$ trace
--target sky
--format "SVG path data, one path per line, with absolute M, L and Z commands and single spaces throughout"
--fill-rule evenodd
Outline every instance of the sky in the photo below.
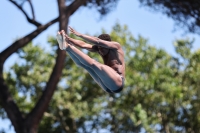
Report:
M 175 54 L 173 43 L 176 39 L 184 39 L 186 38 L 195 39 L 193 50 L 196 50 L 200 48 L 200 36 L 196 34 L 186 34 L 183 30 L 179 28 L 175 31 L 175 24 L 173 20 L 158 12 L 151 12 L 145 8 L 140 6 L 137 0 L 119 0 L 117 7 L 106 16 L 102 19 L 99 19 L 99 15 L 95 9 L 90 10 L 84 7 L 82 7 L 77 11 L 70 17 L 69 25 L 79 32 L 82 33 L 88 33 L 91 35 L 95 34 L 100 33 L 102 28 L 109 32 L 115 24 L 117 22 L 123 25 L 127 25 L 130 32 L 136 37 L 140 35 L 148 39 L 150 44 L 159 48 L 165 49 L 169 54 Z M 0 18 L 4 18 L 0 22 L 0 34 L 1 38 L 0 51 L 1 52 L 11 44 L 17 38 L 23 37 L 33 31 L 36 27 L 29 24 L 22 13 L 12 4 L 6 0 L 2 0 L 0 6 Z M 49 21 L 58 16 L 58 12 L 56 0 L 33 0 L 35 8 L 35 12 L 36 20 L 40 20 L 41 23 L 44 24 Z M 41 44 L 41 47 L 48 48 L 47 38 L 49 35 L 53 36 L 57 34 L 58 28 L 58 24 L 55 24 L 37 37 L 33 41 L 34 44 Z M 14 133 L 13 128 L 9 129 L 10 120 L 4 120 L 0 119 L 0 131 L 2 128 L 11 133 Z M 4 66 L 4 70 L 9 70 L 9 67 L 18 59 L 14 53 L 6 62 Z M 29 7 L 26 3 L 24 8 L 28 11 Z

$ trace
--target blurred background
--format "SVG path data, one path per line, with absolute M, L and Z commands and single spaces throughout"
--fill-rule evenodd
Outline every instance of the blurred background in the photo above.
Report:
M 0 10 L 1 24 L 0 28 L 1 34 L 1 43 L 0 47 L 1 55 L 0 123 L 0 132 L 12 133 L 17 132 L 48 132 L 52 133 L 63 132 L 103 132 L 123 132 L 127 133 L 138 132 L 143 132 L 184 133 L 188 132 L 195 133 L 200 132 L 200 98 L 199 85 L 200 73 L 200 38 L 199 33 L 200 19 L 200 2 L 185 0 L 181 2 L 164 1 L 125 0 L 85 0 L 81 2 L 77 0 L 42 0 L 26 0 L 12 1 L 2 0 L 0 6 Z M 102 33 L 106 33 L 110 34 L 113 40 L 120 42 L 125 52 L 126 68 L 126 84 L 122 93 L 110 95 L 103 91 L 93 80 L 86 71 L 75 65 L 65 52 L 58 50 L 58 46 L 55 38 L 57 31 L 63 29 L 68 32 L 67 28 L 68 24 L 80 33 L 96 36 Z M 98 55 L 84 51 L 92 57 L 100 61 L 102 61 Z M 50 21 L 58 17 L 62 16 L 50 25 L 43 29 Z

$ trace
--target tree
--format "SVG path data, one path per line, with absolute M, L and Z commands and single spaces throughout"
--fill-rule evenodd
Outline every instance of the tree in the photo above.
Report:
M 86 6 L 90 8 L 95 6 L 99 12 L 102 16 L 108 13 L 116 4 L 119 0 L 69 0 L 70 5 L 66 5 L 66 0 L 57 0 L 58 5 L 59 16 L 44 24 L 39 23 L 35 18 L 34 7 L 31 0 L 27 0 L 19 1 L 10 0 L 10 2 L 16 6 L 24 15 L 29 23 L 37 27 L 36 29 L 29 34 L 17 40 L 7 48 L 0 53 L 0 101 L 2 108 L 6 111 L 7 115 L 11 122 L 14 127 L 15 131 L 19 133 L 28 133 L 26 132 L 32 133 L 36 132 L 39 124 L 46 109 L 47 109 L 52 96 L 56 88 L 58 82 L 61 76 L 64 65 L 65 56 L 65 52 L 57 49 L 57 55 L 53 69 L 47 80 L 40 98 L 27 115 L 23 115 L 19 107 L 16 103 L 11 94 L 9 86 L 5 81 L 5 77 L 3 75 L 3 66 L 8 57 L 20 49 L 25 46 L 33 39 L 53 24 L 59 21 L 59 30 L 63 29 L 67 29 L 68 21 L 70 16 L 82 6 Z M 27 12 L 23 7 L 24 2 L 29 2 L 32 17 L 29 16 Z
M 88 73 L 76 66 L 68 56 L 64 60 L 65 67 L 62 74 L 62 80 L 57 87 L 57 90 L 44 114 L 37 132 L 48 132 L 52 133 L 61 132 L 97 132 L 103 130 L 107 132 L 139 132 L 143 128 L 147 132 L 173 132 L 177 133 L 182 132 L 200 132 L 199 109 L 200 104 L 199 99 L 199 82 L 200 75 L 199 71 L 200 59 L 200 54 L 199 50 L 193 52 L 191 51 L 193 40 L 176 40 L 174 43 L 178 56 L 173 56 L 162 49 L 158 49 L 148 44 L 148 40 L 140 36 L 136 38 L 130 33 L 127 26 L 123 26 L 116 24 L 110 34 L 113 40 L 118 41 L 122 46 L 125 52 L 126 68 L 126 77 L 124 90 L 119 94 L 110 95 L 105 93 L 100 87 L 95 84 Z M 53 57 L 56 55 L 57 43 L 54 37 L 50 37 L 48 40 L 52 47 L 53 51 L 48 52 L 30 43 L 18 52 L 18 54 L 22 60 L 14 64 L 11 71 L 5 73 L 5 79 L 11 91 L 23 114 L 27 114 L 34 106 L 33 101 L 39 100 L 39 95 L 42 95 L 43 86 L 51 72 L 55 62 Z M 102 61 L 98 56 L 92 53 L 88 53 L 97 60 Z M 38 74 L 45 75 L 38 79 Z M 25 93 L 20 96 L 18 92 Z M 38 54 L 41 58 L 38 59 Z M 30 77 L 28 80 L 26 77 Z
M 70 132 L 82 130 L 87 132 L 94 130 L 106 129 L 111 132 L 139 132 L 142 126 L 148 132 L 158 130 L 161 132 L 199 132 L 199 93 L 198 89 L 199 83 L 199 51 L 191 52 L 191 46 L 192 42 L 188 40 L 176 40 L 176 51 L 180 54 L 179 58 L 171 56 L 165 51 L 148 45 L 148 41 L 140 36 L 137 40 L 127 31 L 127 27 L 122 28 L 118 25 L 114 26 L 114 31 L 111 33 L 114 40 L 119 41 L 123 46 L 126 53 L 127 68 L 126 87 L 124 92 L 120 95 L 117 94 L 112 96 L 106 95 L 93 83 L 89 83 L 89 74 L 82 77 L 76 73 L 72 73 L 75 71 L 81 72 L 76 67 L 69 69 L 72 63 L 69 58 L 65 58 L 65 52 L 58 50 L 55 38 L 50 41 L 53 45 L 54 53 L 43 52 L 39 47 L 32 47 L 30 41 L 41 33 L 53 24 L 59 21 L 59 30 L 67 28 L 69 18 L 80 6 L 95 7 L 103 15 L 109 12 L 116 4 L 119 0 L 70 0 L 67 6 L 64 0 L 58 0 L 59 16 L 44 24 L 39 23 L 35 18 L 33 7 L 31 1 L 28 1 L 32 10 L 32 19 L 22 7 L 24 1 L 17 1 L 10 0 L 25 16 L 29 23 L 36 26 L 36 30 L 17 40 L 7 48 L 0 53 L 0 98 L 1 114 L 5 115 L 6 112 L 14 127 L 16 132 L 24 133 L 29 132 L 43 132 L 47 130 L 50 132 L 57 132 L 61 131 Z M 28 63 L 16 64 L 13 67 L 14 74 L 3 71 L 3 66 L 8 57 L 17 51 L 21 57 Z M 63 80 L 69 82 L 71 78 L 75 82 L 69 86 L 58 85 L 62 75 Z M 67 66 L 69 70 L 62 73 L 63 66 Z M 44 74 L 44 77 L 38 78 L 38 74 Z M 38 64 L 42 64 L 43 69 L 39 69 Z M 38 54 L 41 55 L 41 59 L 36 58 Z M 58 89 L 55 94 L 53 100 L 52 97 L 56 89 Z M 197 15 L 196 8 L 192 8 Z M 56 54 L 56 59 L 51 57 Z M 180 20 L 186 20 L 187 16 Z M 85 87 L 80 86 L 80 82 Z M 97 96 L 93 96 L 94 91 Z M 67 76 L 71 70 L 70 76 Z M 84 88 L 85 92 L 81 91 Z M 20 93 L 24 94 L 21 97 Z M 159 125 L 160 128 L 155 127 Z M 24 47 L 29 46 L 30 48 Z
M 180 0 L 182 1 L 176 0 L 139 0 L 139 1 L 143 7 L 144 6 L 154 10 L 155 11 L 159 11 L 171 18 L 176 22 L 176 25 L 184 29 L 188 32 L 200 34 L 200 12 L 199 7 L 200 9 L 200 4 L 199 0 Z

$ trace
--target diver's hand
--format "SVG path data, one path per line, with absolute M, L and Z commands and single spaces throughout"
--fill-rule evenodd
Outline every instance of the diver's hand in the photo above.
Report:
M 71 27 L 69 25 L 68 27 L 71 33 L 75 34 L 76 36 L 80 36 L 82 35 Z

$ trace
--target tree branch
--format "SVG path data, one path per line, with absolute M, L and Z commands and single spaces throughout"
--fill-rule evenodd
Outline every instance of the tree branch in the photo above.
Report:
M 44 25 L 39 26 L 37 29 L 24 37 L 16 41 L 11 45 L 3 51 L 0 54 L 0 63 L 4 63 L 7 58 L 12 54 L 18 50 L 20 48 L 24 46 L 33 39 L 37 36 L 42 32 L 48 28 L 50 26 L 58 21 L 58 18 L 57 18 L 53 20 Z
M 76 0 L 68 6 L 66 10 L 66 13 L 70 12 L 68 13 L 71 15 L 81 6 L 83 5 L 88 1 L 86 0 Z
M 32 3 L 32 1 L 30 0 L 26 0 L 28 1 L 31 8 L 31 9 L 33 20 L 35 20 L 35 16 L 34 9 Z
M 38 22 L 36 21 L 35 20 L 34 13 L 32 12 L 33 16 L 33 19 L 30 18 L 20 5 L 16 4 L 18 3 L 13 0 L 9 0 L 10 2 L 14 4 L 14 5 L 18 7 L 19 11 L 20 9 L 26 17 L 27 21 L 32 24 L 38 27 L 42 25 Z M 33 9 L 31 6 L 31 10 L 33 11 Z M 30 3 L 29 1 L 30 5 L 33 5 Z

